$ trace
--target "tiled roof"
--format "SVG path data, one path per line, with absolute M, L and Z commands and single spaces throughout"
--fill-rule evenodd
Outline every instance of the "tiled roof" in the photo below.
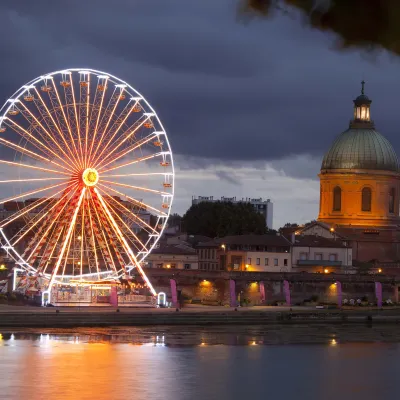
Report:
M 345 248 L 351 246 L 344 244 L 343 240 L 338 238 L 336 240 L 314 235 L 296 235 L 295 240 L 294 247 L 310 247 L 333 248 Z
M 192 248 L 187 246 L 181 245 L 172 245 L 160 244 L 160 247 L 153 249 L 151 253 L 154 254 L 162 254 L 181 255 L 196 255 L 196 251 Z

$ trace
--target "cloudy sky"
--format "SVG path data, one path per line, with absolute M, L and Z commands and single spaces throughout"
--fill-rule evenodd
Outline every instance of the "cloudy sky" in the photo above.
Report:
M 302 24 L 301 18 L 280 16 L 265 20 L 257 18 L 245 21 L 238 13 L 237 0 L 205 0 L 199 1 L 177 0 L 79 0 L 59 1 L 3 0 L 0 5 L 1 68 L 0 97 L 5 100 L 21 85 L 37 76 L 59 69 L 83 67 L 106 71 L 127 81 L 142 93 L 155 108 L 167 130 L 176 162 L 176 194 L 173 211 L 181 214 L 190 206 L 192 195 L 202 195 L 270 198 L 274 203 L 274 227 L 278 228 L 286 222 L 305 222 L 318 216 L 319 188 L 317 175 L 323 155 L 336 135 L 346 129 L 352 114 L 352 99 L 358 95 L 362 78 L 367 81 L 366 92 L 373 99 L 372 116 L 381 132 L 399 149 L 398 94 L 400 63 L 385 53 L 370 55 L 353 52 L 338 52 L 335 48 L 335 37 L 310 30 Z

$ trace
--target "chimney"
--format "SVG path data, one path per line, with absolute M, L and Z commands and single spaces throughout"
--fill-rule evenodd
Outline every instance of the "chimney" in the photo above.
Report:
M 294 244 L 295 244 L 295 236 L 296 236 L 294 232 L 292 233 L 291 234 L 291 243 Z

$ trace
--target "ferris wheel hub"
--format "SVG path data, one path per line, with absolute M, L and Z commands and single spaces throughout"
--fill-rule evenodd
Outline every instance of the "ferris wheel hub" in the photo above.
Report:
M 95 186 L 97 183 L 99 179 L 99 175 L 96 169 L 92 168 L 87 168 L 83 171 L 82 176 L 82 180 L 85 185 L 89 187 Z

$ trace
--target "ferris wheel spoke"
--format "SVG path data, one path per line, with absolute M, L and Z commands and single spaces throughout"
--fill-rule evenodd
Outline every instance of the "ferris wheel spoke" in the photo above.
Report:
M 34 146 L 41 151 L 46 154 L 47 157 L 51 157 L 52 155 L 60 160 L 64 163 L 66 162 L 62 157 L 40 141 L 34 135 L 30 133 L 24 128 L 11 119 L 7 118 L 5 121 L 6 125 L 10 127 L 12 130 L 18 134 L 23 138 L 27 140 Z M 71 168 L 66 167 L 69 169 Z
M 39 170 L 43 172 L 52 172 L 50 173 L 58 174 L 70 177 L 71 175 L 67 173 L 56 170 L 54 170 L 46 168 L 38 167 L 31 165 L 20 163 L 9 161 L 4 160 L 0 160 L 0 164 L 4 164 L 16 166 L 26 168 L 37 170 Z
M 74 119 L 76 124 L 75 135 L 75 140 L 78 144 L 79 149 L 80 153 L 77 151 L 78 156 L 80 155 L 80 158 L 82 161 L 83 157 L 83 153 L 81 145 L 80 134 L 80 121 L 78 109 L 77 105 L 76 100 L 74 85 L 73 79 L 71 74 L 69 74 L 69 80 L 70 86 L 69 84 L 71 94 L 70 98 L 71 97 L 73 105 L 73 110 L 71 119 Z
M 69 178 L 61 178 L 47 177 L 45 178 L 36 178 L 18 179 L 4 180 L 0 180 L 0 184 L 14 183 L 21 182 L 27 183 L 32 182 L 43 181 L 62 180 L 69 180 Z
M 35 86 L 35 91 L 37 95 L 38 101 L 35 101 L 35 104 L 41 115 L 44 120 L 45 120 L 50 132 L 56 130 L 64 143 L 65 146 L 71 156 L 68 155 L 60 145 L 55 137 L 53 137 L 49 132 L 49 135 L 57 145 L 57 146 L 67 158 L 74 166 L 76 170 L 79 170 L 79 163 L 71 149 L 63 133 L 58 125 L 54 119 L 50 111 L 39 92 Z
M 48 290 L 50 290 L 53 284 L 59 268 L 64 256 L 65 251 L 76 222 L 77 216 L 83 200 L 86 190 L 86 188 L 83 188 L 80 193 L 79 199 L 74 211 L 70 224 L 62 245 L 59 256 L 52 272 L 51 275 L 48 287 Z
M 58 122 L 59 129 L 64 132 L 65 130 L 68 132 L 73 148 L 68 150 L 73 151 L 72 155 L 73 154 L 78 154 L 74 138 L 72 132 L 70 124 L 65 112 L 63 103 L 62 102 L 58 91 L 57 86 L 54 81 L 54 79 L 51 79 L 54 88 L 55 98 L 52 90 L 48 92 L 49 97 Z M 80 165 L 81 169 L 83 166 L 81 163 Z M 79 159 L 76 160 L 79 162 Z
M 138 130 L 139 129 L 145 124 L 149 117 L 142 118 L 142 117 L 137 121 L 136 121 L 134 125 L 131 129 L 132 129 L 129 133 L 124 135 L 124 137 L 121 141 L 117 141 L 110 145 L 110 142 L 105 146 L 103 150 L 100 154 L 95 161 L 96 164 L 98 161 L 104 153 L 105 149 L 107 149 L 107 152 L 104 159 L 103 158 L 103 162 L 110 158 L 120 146 L 133 136 Z
M 102 168 L 99 168 L 99 172 L 100 170 L 102 173 L 111 171 L 125 167 L 129 165 L 137 164 L 138 163 L 149 160 L 153 158 L 163 156 L 164 153 L 163 152 L 159 152 L 150 155 L 144 156 L 122 164 L 117 165 L 113 167 L 102 170 Z
M 0 199 L 0 204 L 4 204 L 4 203 L 12 201 L 29 196 L 35 194 L 45 191 L 47 191 L 67 184 L 67 182 L 63 182 L 65 183 L 56 184 L 56 185 L 47 186 L 43 188 L 27 192 L 23 193 L 23 194 L 12 197 L 9 197 L 5 199 L 1 200 Z
M 118 276 L 118 271 L 115 264 L 113 255 L 111 252 L 105 232 L 106 231 L 102 228 L 104 224 L 101 219 L 97 208 L 94 202 L 94 198 L 90 190 L 90 200 L 92 208 L 96 217 L 93 221 L 94 222 L 93 227 L 96 236 L 98 240 L 99 245 L 102 250 L 101 253 L 106 265 L 110 266 L 115 272 Z
M 51 228 L 58 218 L 66 206 L 66 198 L 70 193 L 73 188 L 72 186 L 63 190 L 64 194 L 55 204 L 51 206 L 49 210 L 44 210 L 42 214 L 38 214 L 31 222 L 28 228 L 25 227 L 16 234 L 12 239 L 18 238 L 14 241 L 13 246 L 14 246 L 21 240 L 34 228 L 44 219 L 44 222 L 36 233 L 36 235 L 40 235 L 45 228 L 45 224 L 49 223 L 48 229 L 44 233 L 43 237 L 39 238 L 43 241 L 45 239 Z M 26 247 L 23 257 L 28 253 L 33 244 L 33 242 Z M 36 251 L 38 247 L 35 247 L 32 254 Z M 52 215 L 54 210 L 56 212 L 56 216 Z M 61 209 L 55 208 L 60 206 L 61 204 Z
M 131 261 L 136 267 L 139 271 L 142 277 L 146 283 L 148 287 L 154 296 L 157 294 L 154 288 L 146 275 L 143 270 L 140 264 L 137 260 L 136 257 L 130 248 L 124 236 L 113 218 L 102 197 L 97 188 L 93 188 L 94 192 L 97 194 L 98 198 L 110 220 L 115 231 L 120 238 L 121 241 L 124 246 L 127 253 Z
M 170 172 L 161 172 L 157 173 L 133 173 L 119 174 L 103 175 L 102 173 L 102 178 L 115 178 L 119 177 L 123 178 L 128 177 L 143 176 L 147 177 L 148 176 L 170 176 L 174 175 Z
M 162 196 L 171 196 L 171 194 L 167 192 L 159 191 L 160 190 L 151 189 L 139 186 L 130 185 L 116 182 L 105 180 L 104 179 L 101 181 L 110 185 L 114 185 L 116 186 L 128 188 L 136 190 L 141 191 L 158 194 Z
M 30 137 L 26 139 L 27 134 L 25 129 L 22 134 L 18 133 L 35 146 L 40 148 L 46 155 L 53 154 L 62 161 L 65 161 L 60 154 L 62 154 L 62 148 L 60 147 L 55 139 L 43 125 L 32 113 L 29 109 L 24 103 L 20 102 L 21 107 L 19 107 L 21 114 L 29 125 L 28 132 L 34 136 L 34 138 Z M 40 140 L 37 140 L 36 136 L 40 137 Z M 10 127 L 14 130 L 16 128 Z M 33 140 L 36 142 L 32 143 L 32 141 Z
M 114 155 L 114 156 L 110 161 L 109 157 L 105 157 L 103 161 L 99 163 L 98 168 L 104 168 L 109 165 L 109 164 L 114 163 L 121 158 L 141 147 L 148 143 L 156 137 L 157 137 L 157 134 L 151 133 L 151 134 L 139 141 L 130 146 L 124 150 Z
M 44 203 L 47 202 L 64 191 L 64 189 L 62 189 L 54 194 L 47 197 L 43 199 L 39 199 L 33 202 L 31 205 L 19 210 L 11 216 L 3 220 L 1 224 L 0 223 L 0 228 L 4 228 L 6 226 L 10 223 L 19 218 L 38 207 Z
M 102 184 L 99 182 L 97 186 L 102 187 L 121 196 L 122 196 L 130 201 L 137 206 L 142 207 L 140 208 L 151 210 L 157 213 L 157 215 L 167 216 L 168 215 L 164 212 L 147 204 L 142 201 L 137 200 L 109 186 Z
M 44 161 L 48 162 L 68 171 L 68 167 L 62 165 L 58 163 L 40 155 L 32 151 L 15 144 L 6 140 L 2 138 L 0 138 L 0 143 L 2 143 L 6 146 L 30 157 L 37 160 Z
M 89 164 L 91 161 L 91 156 L 93 149 L 94 142 L 96 138 L 100 120 L 102 110 L 106 91 L 108 90 L 108 76 L 98 76 L 98 82 L 90 115 L 89 124 L 89 128 L 93 138 L 89 139 L 90 143 L 87 157 Z
M 98 140 L 95 150 L 90 153 L 90 160 L 93 164 L 93 159 L 95 155 L 98 150 L 101 143 L 103 143 L 104 136 L 108 130 L 109 125 L 115 114 L 116 109 L 120 101 L 122 94 L 122 90 L 120 94 L 116 95 L 117 88 L 115 87 L 112 95 L 102 115 L 99 127 L 96 131 L 96 136 L 93 137 L 92 144 L 93 144 L 92 149 L 95 145 L 97 132 L 101 132 L 101 135 Z
M 139 252 L 142 248 L 146 251 L 149 251 L 148 250 L 143 243 L 131 229 L 119 215 L 117 210 L 115 206 L 115 209 L 103 196 L 103 199 L 106 204 L 111 211 L 114 216 L 115 217 L 120 221 L 127 231 L 128 231 L 129 235 L 125 235 L 131 242 L 136 248 Z M 132 241 L 129 237 L 130 234 L 142 247 L 139 247 L 135 241 Z
M 103 147 L 103 149 L 94 159 L 94 164 L 96 164 L 101 158 L 105 151 L 107 151 L 107 156 L 109 151 L 112 146 L 112 142 L 130 115 L 134 112 L 137 102 L 136 100 L 135 104 L 128 107 L 130 103 L 126 106 L 117 119 L 114 123 L 110 131 L 112 132 L 115 127 L 115 131 L 111 135 L 111 136 Z M 131 134 L 134 134 L 145 122 L 147 118 L 142 115 L 135 122 L 132 129 L 134 129 Z
M 90 243 L 90 239 L 94 242 L 92 246 L 94 254 L 95 262 L 96 270 L 97 268 L 98 279 L 100 279 L 100 275 L 99 262 L 97 254 L 95 239 L 95 236 L 93 224 L 92 215 L 90 211 L 90 204 L 88 200 L 87 203 L 87 214 L 89 217 L 89 226 L 90 224 L 89 230 L 89 234 L 87 235 Z
M 147 223 L 131 210 L 128 208 L 124 206 L 124 204 L 118 202 L 114 197 L 110 196 L 109 195 L 109 199 L 113 201 L 114 203 L 118 203 L 118 207 L 120 207 L 123 211 L 125 216 L 131 220 L 132 220 L 137 224 L 149 234 L 159 234 L 159 232 Z M 108 196 L 108 195 L 107 191 L 106 191 L 100 187 L 99 186 L 99 190 Z M 103 198 L 104 200 L 104 195 Z

